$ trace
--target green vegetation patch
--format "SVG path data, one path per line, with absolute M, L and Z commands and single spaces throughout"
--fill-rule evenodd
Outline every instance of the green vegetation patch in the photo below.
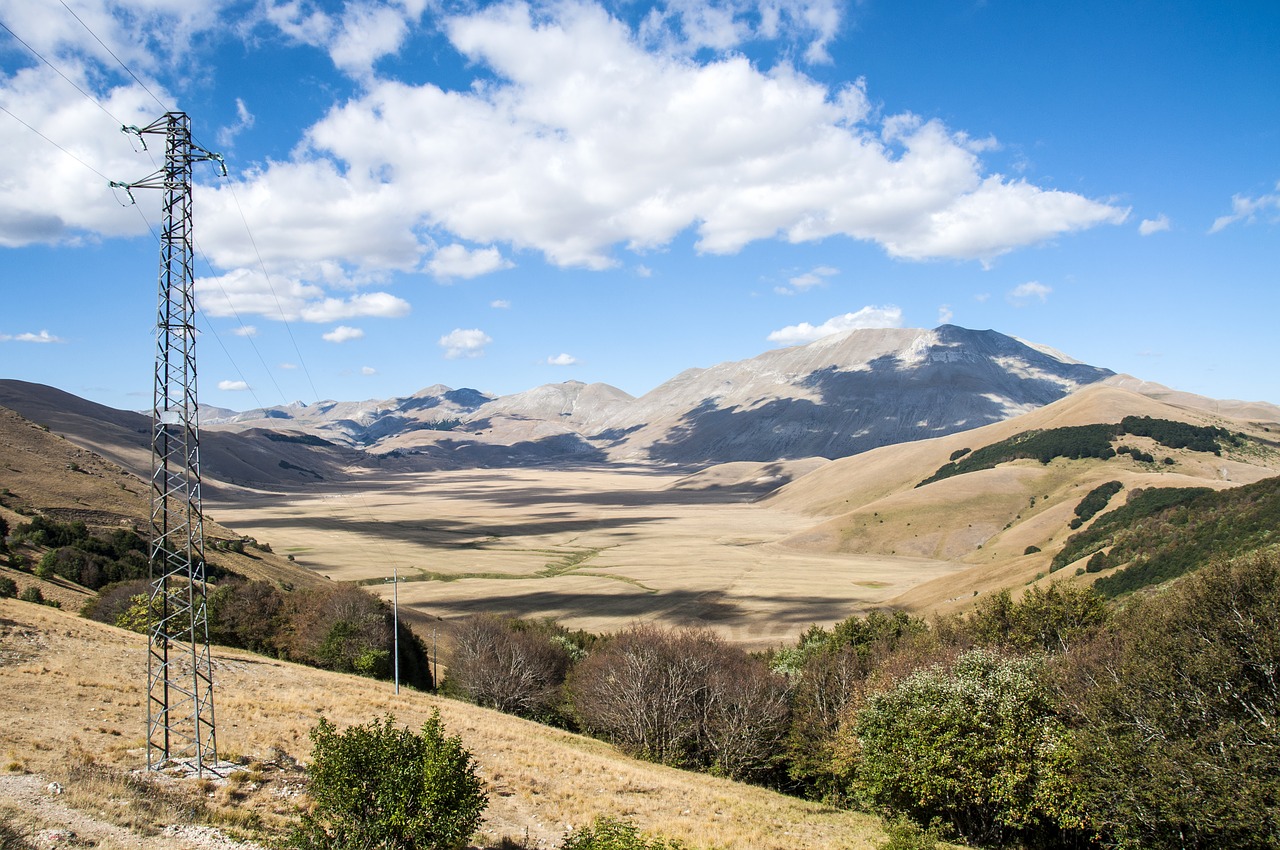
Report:
M 1072 536 L 1053 560 L 1051 570 L 1059 569 L 1086 555 L 1107 550 L 1097 567 L 1129 563 L 1129 567 L 1096 582 L 1097 589 L 1109 598 L 1184 575 L 1214 558 L 1239 556 L 1276 542 L 1280 519 L 1280 476 L 1225 491 L 1214 491 L 1208 488 L 1163 488 L 1134 491 L 1127 504 L 1100 517 L 1090 528 Z
M 305 445 L 317 447 L 335 447 L 335 444 L 318 436 L 309 434 L 284 434 L 276 432 L 267 432 L 263 435 L 269 440 L 276 442 L 288 443 Z
M 951 455 L 951 461 L 916 486 L 922 486 L 960 474 L 993 468 L 998 464 L 1020 459 L 1036 459 L 1046 464 L 1058 457 L 1070 459 L 1095 458 L 1106 460 L 1118 454 L 1110 443 L 1120 436 L 1128 435 L 1149 437 L 1167 448 L 1197 451 L 1221 455 L 1224 444 L 1234 447 L 1245 446 L 1245 437 L 1214 426 L 1196 426 L 1180 421 L 1131 416 L 1116 424 L 1100 424 L 1027 431 L 1010 438 L 970 452 L 958 451 Z M 1154 458 L 1145 453 L 1137 453 L 1137 459 L 1154 462 Z

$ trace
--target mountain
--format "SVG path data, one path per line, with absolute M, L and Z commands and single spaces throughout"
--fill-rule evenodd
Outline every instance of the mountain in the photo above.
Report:
M 722 463 L 787 461 L 813 457 L 844 458 L 877 448 L 969 431 L 1034 411 L 1094 384 L 1116 384 L 1183 408 L 1209 410 L 1224 416 L 1264 418 L 1280 412 L 1270 404 L 1206 400 L 1080 362 L 1049 348 L 998 333 L 944 325 L 934 329 L 856 329 L 805 345 L 770 351 L 750 359 L 688 370 L 637 398 L 607 384 L 570 381 L 501 397 L 438 385 L 389 400 L 303 402 L 242 412 L 202 408 L 202 465 L 208 478 L 247 487 L 284 488 L 322 481 L 346 481 L 356 469 L 414 470 L 617 463 L 704 467 Z M 57 391 L 17 381 L 0 381 L 0 403 L 72 437 L 135 471 L 149 464 L 149 421 L 139 414 L 111 410 Z
M 1116 374 L 992 331 L 973 331 L 948 324 L 933 330 L 911 329 L 853 330 L 804 345 L 769 352 L 748 360 L 687 371 L 641 397 L 606 423 L 607 431 L 587 438 L 608 441 L 610 456 L 624 460 L 687 464 L 771 460 L 817 456 L 837 459 L 881 446 L 945 435 L 1000 421 L 1050 403 L 1086 385 Z
M 349 403 L 298 404 L 206 419 L 205 425 L 219 430 L 255 427 L 297 430 L 379 453 L 397 450 L 440 457 L 463 451 L 479 464 L 519 463 L 550 459 L 700 465 L 737 461 L 769 461 L 819 456 L 837 459 L 880 446 L 944 435 L 1001 421 L 1049 403 L 1116 373 L 1079 362 L 1055 351 L 992 331 L 974 331 L 947 324 L 933 330 L 893 329 L 853 330 L 804 345 L 767 352 L 752 359 L 687 370 L 637 399 L 612 386 L 568 381 L 498 398 L 435 385 L 407 398 Z

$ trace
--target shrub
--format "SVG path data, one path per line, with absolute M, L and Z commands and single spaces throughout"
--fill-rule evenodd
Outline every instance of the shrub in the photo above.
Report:
M 18 595 L 18 591 L 17 586 L 13 579 L 6 576 L 0 578 L 0 598 L 12 598 Z
M 1090 755 L 1078 763 L 1074 783 L 1086 796 L 1096 824 L 1106 835 L 1108 846 L 1203 848 L 1236 847 L 1262 848 L 1280 845 L 1280 641 L 1280 552 L 1273 551 L 1203 568 L 1156 598 L 1134 600 L 1118 614 L 1115 628 L 1088 647 L 1066 659 L 1060 709 L 1073 729 L 1080 752 Z
M 46 601 L 39 587 L 32 585 L 22 590 L 18 597 L 21 601 L 42 604 Z
M 311 730 L 312 748 L 309 795 L 315 805 L 289 839 L 288 846 L 297 850 L 362 850 L 369 847 L 385 850 L 462 850 L 478 826 L 488 802 L 472 756 L 457 736 L 446 736 L 437 710 L 423 726 L 420 735 L 406 728 L 397 728 L 392 715 L 340 732 L 324 718 Z
M 520 621 L 508 620 L 492 615 L 478 615 L 462 619 L 454 628 L 455 647 L 449 669 L 449 687 L 480 705 L 534 719 L 552 719 L 560 697 L 560 690 L 570 666 L 570 656 L 564 643 L 555 641 L 552 629 Z
M 597 815 L 591 826 L 578 830 L 573 830 L 562 842 L 560 850 L 683 850 L 688 846 L 676 840 L 645 836 L 630 822 Z
M 938 819 L 968 840 L 984 843 L 1063 838 L 1062 833 L 1084 825 L 1079 802 L 1067 780 L 1067 768 L 1074 760 L 1064 726 L 1058 721 L 1037 660 L 1005 658 L 984 649 L 963 654 L 949 667 L 938 665 L 917 672 L 888 691 L 872 697 L 856 717 L 856 730 L 861 747 L 857 775 L 858 790 L 874 805 L 926 825 Z

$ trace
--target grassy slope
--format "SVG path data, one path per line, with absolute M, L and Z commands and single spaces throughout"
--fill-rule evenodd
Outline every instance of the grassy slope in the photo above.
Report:
M 0 512 L 13 530 L 28 518 L 16 512 L 16 508 L 36 509 L 59 521 L 82 520 L 91 529 L 108 529 L 126 525 L 145 531 L 149 527 L 150 505 L 149 485 L 113 463 L 34 424 L 6 408 L 0 407 Z M 250 549 L 244 554 L 211 551 L 206 553 L 210 562 L 244 576 L 305 586 L 323 581 L 313 573 L 294 565 L 281 556 Z M 21 587 L 38 583 L 46 598 L 60 600 L 66 609 L 76 611 L 90 597 L 84 590 L 63 581 L 41 582 L 32 575 L 0 567 L 0 572 L 15 579 Z M 205 517 L 205 538 L 232 539 L 240 535 Z
M 1280 451 L 1274 447 L 1276 423 L 1249 423 L 1182 408 L 1114 387 L 1092 387 L 1019 418 L 935 440 L 892 446 L 833 462 L 783 488 L 770 500 L 775 506 L 814 515 L 816 526 L 787 540 L 790 546 L 814 552 L 880 553 L 940 558 L 973 565 L 967 569 L 918 586 L 895 601 L 916 611 L 966 607 L 976 593 L 1026 584 L 1047 571 L 1051 556 L 1065 544 L 1076 504 L 1093 488 L 1107 480 L 1120 480 L 1126 488 L 1206 486 L 1221 490 L 1280 474 Z M 1125 443 L 1177 461 L 1173 466 L 1140 464 L 1125 455 L 1108 461 L 1057 459 L 1047 465 L 1027 459 L 917 487 L 962 448 L 977 449 L 1027 430 L 1120 421 L 1126 415 L 1141 415 L 1228 427 L 1265 441 L 1222 456 L 1164 448 L 1145 438 L 1124 437 Z M 1124 504 L 1124 491 L 1111 504 Z M 1043 551 L 1025 556 L 1031 545 Z
M 598 813 L 630 818 L 647 831 L 659 832 L 700 845 L 757 850 L 799 850 L 803 848 L 874 848 L 884 841 L 877 819 L 807 803 L 750 786 L 622 758 L 606 744 L 465 704 L 405 690 L 397 697 L 385 683 L 288 664 L 234 650 L 214 650 L 218 742 L 221 753 L 258 762 L 254 785 L 187 790 L 203 800 L 214 824 L 235 824 L 254 811 L 269 825 L 281 826 L 295 809 L 300 772 L 287 769 L 293 759 L 305 760 L 309 751 L 308 731 L 322 714 L 341 727 L 392 712 L 401 723 L 417 727 L 438 707 L 449 732 L 459 734 L 476 755 L 491 798 L 490 810 L 475 846 L 496 848 L 504 835 L 555 846 L 569 824 L 583 825 Z M 0 692 L 8 695 L 0 706 L 0 753 L 8 772 L 29 771 L 66 783 L 71 800 L 86 780 L 83 765 L 93 761 L 107 775 L 143 764 L 145 638 L 30 603 L 0 599 Z M 98 808 L 107 791 L 82 792 L 85 806 Z

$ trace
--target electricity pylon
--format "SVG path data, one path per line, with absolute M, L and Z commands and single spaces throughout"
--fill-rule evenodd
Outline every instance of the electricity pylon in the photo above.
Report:
M 198 427 L 191 196 L 193 162 L 212 160 L 221 164 L 221 157 L 192 144 L 188 115 L 170 111 L 147 127 L 123 127 L 144 141 L 147 135 L 164 135 L 167 144 L 164 167 L 140 182 L 111 185 L 125 189 L 154 188 L 163 190 L 163 228 L 161 233 L 152 432 L 150 610 L 154 623 L 149 629 L 147 739 L 147 768 L 154 771 L 179 764 L 201 775 L 216 768 L 217 758 L 211 655 L 209 650 Z

